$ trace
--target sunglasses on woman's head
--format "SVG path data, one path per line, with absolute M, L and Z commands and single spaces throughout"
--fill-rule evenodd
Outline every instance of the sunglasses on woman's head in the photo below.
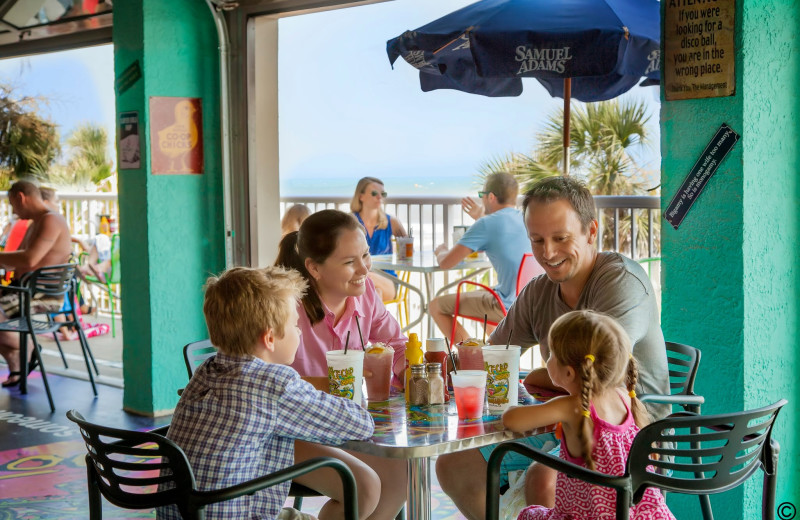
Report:
M 479 191 L 478 194 L 479 198 L 483 198 L 489 194 L 490 193 L 492 192 L 488 191 Z
M 380 194 L 383 198 L 386 198 L 388 194 L 386 193 L 388 192 L 384 191 L 379 192 L 375 190 L 373 190 L 372 189 L 371 194 L 374 198 Z

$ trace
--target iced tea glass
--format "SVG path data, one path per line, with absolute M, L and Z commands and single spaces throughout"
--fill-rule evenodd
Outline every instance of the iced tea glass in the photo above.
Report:
M 392 347 L 384 344 L 374 344 L 366 350 L 364 358 L 364 372 L 371 372 L 371 376 L 365 378 L 368 398 L 369 401 L 384 401 L 388 400 L 391 388 L 392 368 L 394 355 L 394 351 Z

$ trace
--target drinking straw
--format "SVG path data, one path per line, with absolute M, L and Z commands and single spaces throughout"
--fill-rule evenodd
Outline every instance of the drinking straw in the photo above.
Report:
M 357 314 L 355 314 L 355 319 L 357 326 L 360 340 L 362 348 L 362 350 L 365 350 L 365 346 L 362 333 L 360 327 L 359 319 Z
M 453 372 L 457 373 L 455 360 L 451 350 L 449 342 L 447 338 L 445 338 L 445 341 L 446 345 L 451 361 L 453 365 Z
M 510 341 L 511 338 L 513 333 L 513 328 L 511 328 L 507 340 L 506 349 L 509 349 Z
M 487 324 L 488 316 L 487 314 L 484 314 L 483 331 L 483 342 L 485 345 L 486 341 L 486 328 Z
M 350 336 L 350 331 L 347 332 L 347 333 L 344 351 L 345 356 L 347 353 Z

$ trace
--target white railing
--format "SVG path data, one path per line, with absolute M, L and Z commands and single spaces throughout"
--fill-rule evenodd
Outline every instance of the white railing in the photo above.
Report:
M 604 240 L 599 250 L 619 251 L 635 259 L 660 257 L 660 235 L 659 218 L 660 196 L 594 196 L 598 213 L 599 231 Z M 407 230 L 413 230 L 413 234 L 419 238 L 416 247 L 426 250 L 435 248 L 438 244 L 445 243 L 450 247 L 453 226 L 473 224 L 474 220 L 461 210 L 460 197 L 441 197 L 421 195 L 412 197 L 392 197 L 385 205 L 385 210 L 402 221 Z M 324 209 L 338 209 L 349 212 L 350 197 L 314 196 L 298 196 L 294 197 L 281 197 L 281 216 L 291 204 L 306 204 L 312 213 Z
M 72 236 L 85 240 L 94 237 L 98 232 L 100 215 L 108 215 L 113 226 L 118 229 L 119 217 L 118 197 L 116 193 L 86 193 L 58 192 L 60 211 L 67 221 Z M 0 192 L 0 213 L 3 217 L 2 226 L 10 219 L 13 212 L 8 200 L 7 192 Z M 110 304 L 105 290 L 95 290 L 94 295 L 99 311 L 106 313 L 110 311 Z M 114 292 L 120 296 L 121 287 L 115 285 Z M 120 306 L 116 305 L 116 312 L 118 315 Z M 81 251 L 75 246 L 76 255 Z
M 118 225 L 119 219 L 119 213 L 118 198 L 116 193 L 79 193 L 59 192 L 61 212 L 67 220 L 72 235 L 84 238 L 93 237 L 98 231 L 100 215 L 109 215 Z M 8 220 L 13 212 L 9 203 L 6 192 L 0 192 L 0 213 L 3 217 L 4 221 Z
M 617 251 L 640 261 L 660 256 L 660 196 L 595 196 L 600 236 L 604 238 L 598 246 L 601 251 Z M 402 221 L 407 230 L 412 230 L 417 239 L 415 246 L 424 250 L 432 250 L 439 244 L 444 243 L 451 247 L 453 226 L 473 224 L 474 220 L 462 210 L 459 197 L 441 197 L 420 195 L 412 197 L 393 197 L 385 203 L 385 210 Z M 349 212 L 350 197 L 316 196 L 281 197 L 281 216 L 292 204 L 306 204 L 312 213 L 324 209 L 338 209 Z M 645 266 L 660 296 L 660 262 L 646 262 Z M 434 287 L 443 287 L 454 276 L 446 272 L 434 274 Z M 410 331 L 419 333 L 421 338 L 428 337 L 427 320 L 422 320 L 421 324 Z M 418 312 L 420 303 L 410 292 L 412 315 Z M 410 283 L 422 288 L 421 276 L 412 272 Z M 486 274 L 481 282 L 493 285 L 497 281 L 488 278 L 493 275 Z M 481 328 L 476 324 L 474 334 Z

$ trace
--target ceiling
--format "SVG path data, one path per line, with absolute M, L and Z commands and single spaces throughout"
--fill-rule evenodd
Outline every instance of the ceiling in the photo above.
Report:
M 6 58 L 46 52 L 51 52 L 111 42 L 112 16 L 112 0 L 0 0 L 0 58 Z

